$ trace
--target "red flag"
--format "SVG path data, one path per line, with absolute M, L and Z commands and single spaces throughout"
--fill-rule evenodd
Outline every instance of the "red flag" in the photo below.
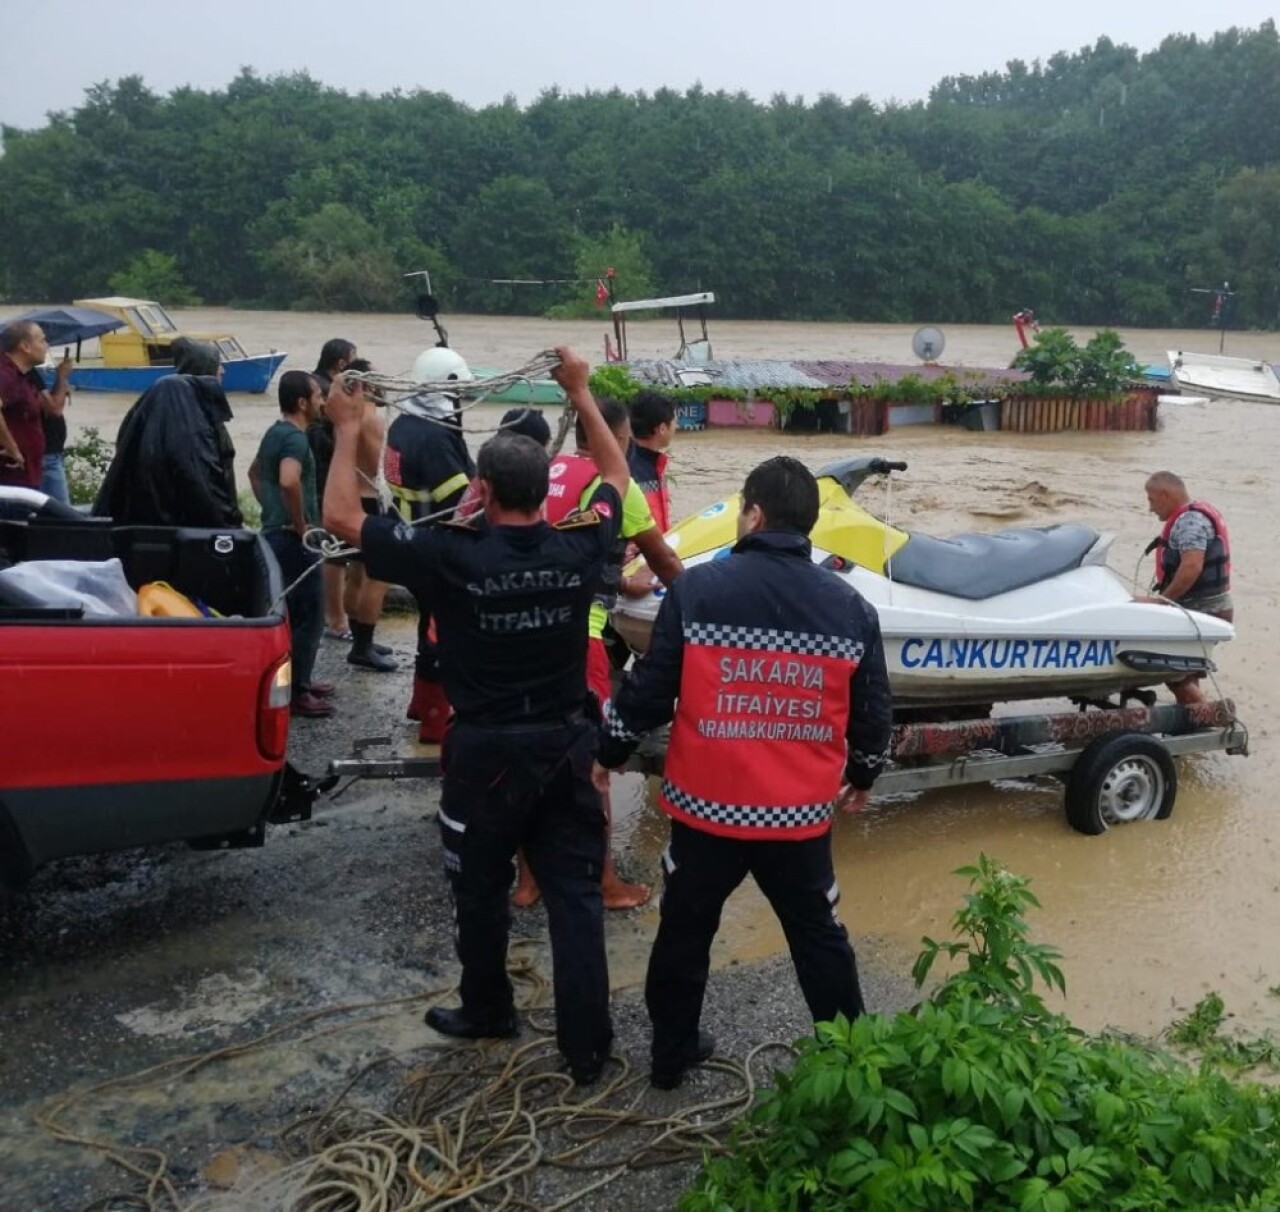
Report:
M 603 307 L 608 300 L 609 296 L 608 290 L 603 280 L 598 278 L 595 299 L 597 307 Z

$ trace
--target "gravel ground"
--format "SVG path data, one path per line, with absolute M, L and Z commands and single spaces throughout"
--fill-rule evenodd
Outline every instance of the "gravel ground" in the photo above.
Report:
M 319 1010 L 449 988 L 456 977 L 446 890 L 439 866 L 432 783 L 359 783 L 308 823 L 273 828 L 263 849 L 200 854 L 178 846 L 64 861 L 45 870 L 0 913 L 0 1165 L 0 1210 L 74 1210 L 138 1184 L 87 1148 L 55 1141 L 31 1117 L 60 1098 L 174 1059 L 225 1048 Z M 243 1059 L 212 1064 L 179 1079 L 96 1093 L 69 1109 L 61 1122 L 81 1135 L 162 1148 L 185 1197 L 208 1187 L 207 1179 L 247 1178 L 256 1159 L 279 1157 L 278 1132 L 294 1119 L 326 1105 L 373 1060 L 386 1062 L 375 1083 L 362 1083 L 354 1098 L 381 1106 L 437 1038 L 422 1025 L 420 1002 L 323 1020 L 306 1030 L 342 1023 L 342 1029 L 310 1040 L 293 1030 Z M 757 1041 L 794 1038 L 810 1027 L 786 958 L 747 964 L 719 951 L 704 1021 L 725 1055 L 742 1058 Z M 299 767 L 315 772 L 360 736 L 389 735 L 401 753 L 415 751 L 401 716 L 408 675 L 348 674 L 334 645 L 326 645 L 321 672 L 342 682 L 338 717 L 296 727 L 291 753 Z M 618 1048 L 640 1066 L 647 1056 L 648 1028 L 638 990 L 654 918 L 653 908 L 608 916 Z M 693 1173 L 688 1165 L 632 1173 L 576 1207 L 668 1207 Z M 868 1002 L 879 1009 L 907 1004 L 906 961 L 861 938 L 858 944 Z M 656 880 L 651 846 L 619 853 L 622 868 L 634 877 Z M 516 914 L 514 937 L 542 940 L 544 915 L 537 909 Z M 382 629 L 408 663 L 411 628 L 403 623 Z M 697 1100 L 703 1077 L 668 1098 Z

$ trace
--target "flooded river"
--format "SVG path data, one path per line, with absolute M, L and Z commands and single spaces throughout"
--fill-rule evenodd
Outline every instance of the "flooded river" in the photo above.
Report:
M 1083 1025 L 1149 1029 L 1215 988 L 1242 1020 L 1258 1028 L 1280 1022 L 1280 1003 L 1267 989 L 1280 983 L 1280 860 L 1274 787 L 1280 774 L 1274 743 L 1280 656 L 1275 645 L 1280 562 L 1265 553 L 1275 527 L 1275 462 L 1280 452 L 1280 408 L 1217 401 L 1209 406 L 1166 407 L 1157 433 L 1018 435 L 923 427 L 899 430 L 860 446 L 909 462 L 910 470 L 895 479 L 891 502 L 872 487 L 859 499 L 874 512 L 889 510 L 896 525 L 938 533 L 1075 520 L 1117 533 L 1111 564 L 1128 574 L 1157 527 L 1145 510 L 1143 479 L 1160 467 L 1174 470 L 1223 511 L 1232 528 L 1239 637 L 1221 657 L 1220 683 L 1252 730 L 1252 757 L 1209 755 L 1180 760 L 1181 788 L 1173 818 L 1087 839 L 1066 827 L 1057 785 L 1049 782 L 960 789 L 883 803 L 835 828 L 844 918 L 854 936 L 878 935 L 905 969 L 922 934 L 944 934 L 963 886 L 950 872 L 985 850 L 1032 879 L 1045 909 L 1034 918 L 1035 933 L 1065 950 L 1070 1012 Z M 203 309 L 178 315 L 191 328 L 234 331 L 255 352 L 272 346 L 290 351 L 287 367 L 310 368 L 325 338 L 349 337 L 380 370 L 402 373 L 431 338 L 429 327 L 411 317 L 252 313 Z M 720 431 L 679 435 L 672 453 L 673 498 L 678 515 L 699 509 L 732 492 L 755 462 L 784 448 L 815 466 L 853 449 L 857 439 Z M 909 363 L 912 326 L 716 322 L 711 333 L 717 356 L 865 358 Z M 565 340 L 599 360 L 606 320 L 567 322 L 458 316 L 448 321 L 452 344 L 476 366 L 510 369 Z M 782 938 L 757 892 L 748 887 L 731 901 L 718 959 L 755 957 L 782 949 Z M 655 870 L 664 828 L 639 776 L 625 776 L 619 797 L 621 837 Z M 1004 366 L 1016 348 L 1012 327 L 947 326 L 946 363 Z M 1167 348 L 1217 352 L 1217 333 L 1137 330 L 1122 334 L 1140 361 L 1162 361 Z M 271 395 L 232 399 L 242 474 L 276 409 Z M 110 436 L 131 400 L 82 394 L 75 400 L 72 429 L 91 423 Z M 670 355 L 676 346 L 673 323 L 653 320 L 630 326 L 632 356 Z M 1226 352 L 1280 360 L 1280 335 L 1230 334 Z

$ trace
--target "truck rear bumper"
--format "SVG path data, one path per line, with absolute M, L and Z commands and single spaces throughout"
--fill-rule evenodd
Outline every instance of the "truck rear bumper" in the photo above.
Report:
M 52 859 L 73 855 L 117 850 L 141 845 L 179 840 L 215 843 L 218 839 L 261 838 L 261 826 L 273 809 L 279 794 L 283 771 L 265 773 L 221 778 L 0 790 L 0 874 L 18 881 Z

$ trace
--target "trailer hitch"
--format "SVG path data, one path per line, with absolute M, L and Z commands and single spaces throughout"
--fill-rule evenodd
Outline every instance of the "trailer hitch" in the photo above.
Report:
M 282 774 L 280 789 L 275 802 L 267 817 L 269 823 L 280 824 L 311 820 L 315 803 L 319 796 L 330 791 L 338 782 L 338 776 L 332 773 L 321 776 L 312 776 L 302 773 L 290 762 L 286 762 Z

